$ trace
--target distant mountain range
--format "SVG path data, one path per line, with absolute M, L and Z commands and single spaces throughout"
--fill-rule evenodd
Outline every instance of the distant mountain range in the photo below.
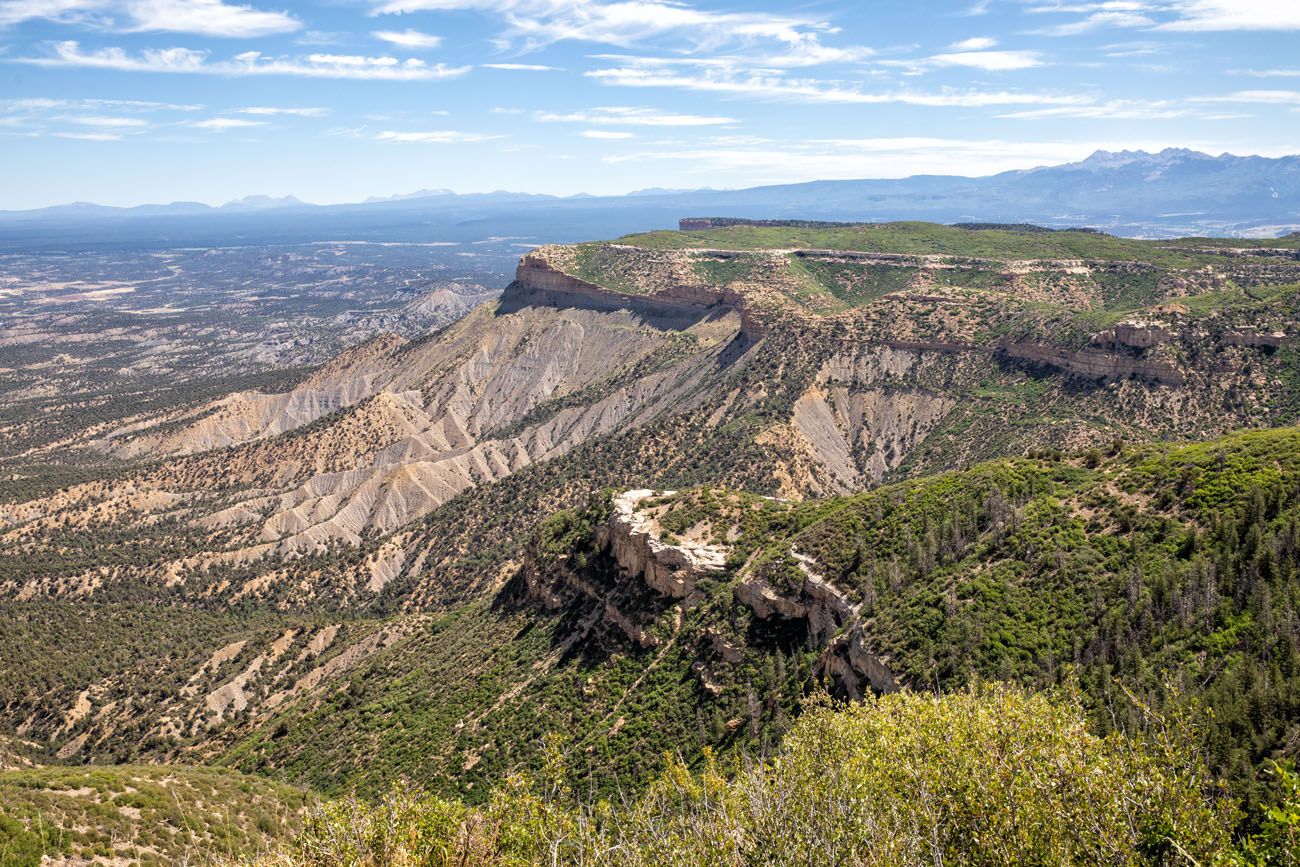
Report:
M 734 190 L 643 190 L 621 196 L 554 196 L 502 191 L 464 195 L 438 188 L 341 205 L 311 205 L 293 197 L 251 196 L 216 208 L 191 202 L 121 208 L 79 203 L 27 211 L 0 211 L 0 248 L 20 240 L 61 237 L 61 227 L 75 225 L 83 235 L 88 221 L 134 222 L 134 226 L 114 225 L 113 237 L 137 241 L 222 243 L 225 236 L 256 232 L 269 242 L 332 239 L 443 240 L 475 240 L 485 233 L 559 242 L 607 236 L 611 233 L 671 227 L 683 216 L 730 216 L 868 221 L 925 220 L 940 222 L 1030 222 L 1051 227 L 1088 226 L 1130 237 L 1169 237 L 1183 235 L 1268 236 L 1300 230 L 1300 157 L 1214 156 L 1186 149 L 1167 149 L 1154 154 L 1141 151 L 1099 151 L 1079 162 L 979 177 L 922 175 L 890 180 L 832 180 Z M 295 213 L 292 227 L 281 218 L 288 211 Z

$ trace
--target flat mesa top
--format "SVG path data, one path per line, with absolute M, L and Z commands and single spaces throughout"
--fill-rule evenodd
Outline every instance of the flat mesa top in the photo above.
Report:
M 1300 234 L 1264 239 L 1218 238 L 1188 238 L 1153 240 L 1123 238 L 1088 229 L 1047 230 L 1032 226 L 949 225 L 908 221 L 904 222 L 847 224 L 776 224 L 730 225 L 687 231 L 659 231 L 627 235 L 614 243 L 654 250 L 686 250 L 714 248 L 741 251 L 796 249 L 815 249 L 919 255 L 937 255 L 997 259 L 1081 259 L 1149 262 L 1171 266 L 1190 265 L 1206 257 L 1226 252 L 1263 253 L 1300 252 Z
M 968 226 L 902 222 L 878 224 L 818 224 L 812 223 L 729 225 L 628 235 L 613 241 L 538 248 L 534 255 L 554 269 L 608 290 L 633 295 L 652 295 L 684 287 L 725 290 L 751 299 L 795 306 L 817 315 L 835 315 L 898 297 L 927 297 L 1043 304 L 1059 308 L 1132 313 L 1172 304 L 1209 313 L 1227 303 L 1258 298 L 1258 289 L 1272 295 L 1300 288 L 1300 236 L 1266 239 L 1190 238 L 1158 241 L 1121 238 L 1086 229 L 1048 230 L 1030 226 Z

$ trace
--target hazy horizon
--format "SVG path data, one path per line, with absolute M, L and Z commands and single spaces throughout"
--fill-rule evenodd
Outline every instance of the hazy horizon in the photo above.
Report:
M 408 199 L 442 196 L 533 196 L 563 199 L 648 196 L 661 194 L 713 192 L 723 193 L 768 186 L 793 185 L 835 179 L 814 178 L 745 186 L 649 187 L 600 193 L 583 190 L 567 193 L 550 193 L 536 190 L 480 189 L 476 190 L 428 187 L 394 192 L 376 192 L 362 198 L 331 201 L 310 201 L 291 192 L 279 195 L 251 192 L 230 199 L 175 199 L 168 201 L 143 201 L 105 202 L 82 200 L 54 202 L 28 209 L 0 209 L 0 213 L 77 206 L 113 207 L 126 209 L 142 207 L 180 205 L 201 205 L 216 209 L 247 204 L 253 208 L 260 207 L 253 200 L 269 200 L 267 204 L 291 207 L 326 207 L 342 205 L 371 204 Z M 1119 153 L 1119 151 L 1095 151 L 1082 158 L 1061 163 L 1026 166 L 991 174 L 973 175 L 947 175 L 954 178 L 979 179 L 1007 172 L 1041 170 L 1076 164 L 1098 153 Z M 1300 152 L 1271 155 L 1250 153 L 1235 154 L 1226 152 L 1211 154 L 1193 149 L 1170 146 L 1174 150 L 1189 150 L 1212 159 L 1227 157 L 1244 158 L 1278 158 L 1300 156 Z M 901 175 L 896 177 L 846 178 L 837 180 L 900 180 L 915 177 L 919 175 Z M 1159 154 L 1139 149 L 1126 149 L 1136 153 Z M 280 204 L 275 200 L 295 200 Z

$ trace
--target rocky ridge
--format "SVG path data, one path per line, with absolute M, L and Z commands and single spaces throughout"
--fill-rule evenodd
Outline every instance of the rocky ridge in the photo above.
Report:
M 685 613 L 706 605 L 710 596 L 699 587 L 703 579 L 728 582 L 733 600 L 761 621 L 783 621 L 806 633 L 822 649 L 814 674 L 833 683 L 842 695 L 860 699 L 868 689 L 886 693 L 899 687 L 885 660 L 870 651 L 870 637 L 861 620 L 862 605 L 851 600 L 849 593 L 817 573 L 814 558 L 793 553 L 800 579 L 779 589 L 754 568 L 754 557 L 738 567 L 730 562 L 732 548 L 727 544 L 703 539 L 717 528 L 695 524 L 682 537 L 666 532 L 658 519 L 672 512 L 677 492 L 635 489 L 612 496 L 606 519 L 595 527 L 590 539 L 592 557 L 610 564 L 605 572 L 588 561 L 576 567 L 565 558 L 542 553 L 534 542 L 521 569 L 530 598 L 552 612 L 577 603 L 591 608 L 592 616 L 584 622 L 586 630 L 603 621 L 640 647 L 656 647 L 681 632 Z M 686 640 L 693 642 L 698 657 L 691 668 L 707 693 L 717 691 L 709 666 L 716 661 L 736 664 L 745 654 L 744 640 L 729 640 L 722 629 L 697 627 L 697 633 Z

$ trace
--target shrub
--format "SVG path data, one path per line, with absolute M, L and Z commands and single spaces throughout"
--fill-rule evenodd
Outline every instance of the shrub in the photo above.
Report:
M 295 845 L 262 865 L 495 865 L 556 864 L 646 867 L 653 865 L 910 865 L 1134 865 L 1211 864 L 1228 852 L 1236 806 L 1217 796 L 1190 747 L 1192 734 L 1158 726 L 1141 737 L 1091 734 L 1077 700 L 1005 686 L 986 686 L 951 695 L 901 693 L 837 707 L 824 700 L 811 702 L 773 760 L 722 771 L 710 758 L 698 773 L 676 759 L 640 799 L 621 805 L 579 803 L 560 785 L 539 786 L 513 777 L 479 810 L 398 789 L 376 808 L 349 802 L 316 813 Z

